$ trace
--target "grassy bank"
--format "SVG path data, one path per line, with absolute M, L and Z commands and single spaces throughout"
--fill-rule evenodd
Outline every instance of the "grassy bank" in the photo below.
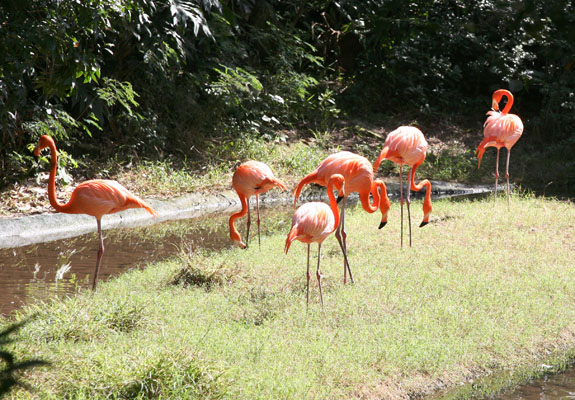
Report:
M 287 256 L 282 251 L 290 220 L 275 222 L 279 230 L 262 238 L 261 251 L 255 245 L 247 251 L 236 249 L 215 253 L 189 253 L 102 284 L 96 293 L 87 292 L 72 299 L 31 307 L 16 316 L 18 320 L 37 314 L 22 330 L 17 341 L 10 347 L 17 359 L 40 358 L 52 364 L 28 372 L 24 379 L 37 390 L 31 394 L 23 390 L 11 393 L 13 398 L 132 398 L 319 399 L 375 398 L 398 399 L 435 394 L 485 376 L 506 376 L 458 391 L 455 397 L 467 397 L 490 391 L 538 371 L 543 362 L 563 363 L 575 347 L 575 226 L 574 204 L 525 196 L 513 198 L 510 212 L 502 198 L 494 209 L 492 201 L 435 201 L 432 222 L 423 229 L 416 228 L 421 216 L 421 202 L 413 203 L 414 247 L 399 249 L 399 206 L 393 203 L 386 228 L 377 231 L 380 216 L 355 209 L 347 217 L 349 257 L 357 284 L 342 285 L 342 258 L 334 236 L 322 246 L 326 309 L 321 310 L 315 281 L 307 313 L 305 303 L 305 245 L 295 242 Z

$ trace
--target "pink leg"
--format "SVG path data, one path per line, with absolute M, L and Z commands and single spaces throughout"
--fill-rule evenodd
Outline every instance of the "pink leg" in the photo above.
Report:
M 248 211 L 247 216 L 248 214 L 247 225 L 246 242 L 246 248 L 248 248 L 249 244 L 249 235 L 251 223 L 251 218 L 249 204 L 249 197 L 248 199 Z
M 100 266 L 102 257 L 103 257 L 104 251 L 104 247 L 103 236 L 101 226 L 101 220 L 97 218 L 97 225 L 99 237 L 100 245 L 99 243 L 99 248 L 97 254 L 97 260 L 96 267 L 94 275 L 93 284 L 93 290 L 96 290 L 98 279 Z
M 411 248 L 412 244 L 411 224 L 410 211 L 410 198 L 412 175 L 414 171 L 412 167 L 410 167 L 408 173 L 407 191 L 406 200 L 408 216 L 409 239 L 409 245 Z
M 260 195 L 256 194 L 256 202 L 257 216 L 257 220 L 258 238 L 258 244 L 260 251 L 261 249 L 260 228 L 260 224 L 259 205 L 259 196 Z
M 401 215 L 401 223 L 400 227 L 401 237 L 401 247 L 403 247 L 403 204 L 404 200 L 403 195 L 403 187 L 402 168 L 402 164 L 400 164 L 400 195 Z
M 345 242 L 346 236 L 344 224 L 345 218 L 345 208 L 347 197 L 343 197 L 341 203 L 341 215 L 340 222 L 335 232 L 336 239 L 337 239 L 343 254 L 344 258 L 344 285 L 347 281 L 347 272 L 349 272 L 351 282 L 354 283 L 354 282 L 347 256 L 346 244 Z
M 498 146 L 497 150 L 496 167 L 495 180 L 495 184 L 494 201 L 496 200 L 497 196 L 498 182 L 499 174 L 498 170 L 499 162 L 500 149 Z M 495 206 L 495 201 L 494 204 Z
M 310 273 L 310 243 L 308 243 L 307 248 L 307 275 L 306 273 L 307 281 L 307 285 L 306 304 L 306 311 L 309 305 L 309 291 Z
M 321 254 L 321 243 L 318 243 L 318 261 L 316 275 L 318 282 L 320 297 L 321 304 L 323 310 L 324 305 L 323 298 L 323 294 L 322 290 L 321 281 L 322 275 L 320 270 Z
M 510 153 L 510 148 L 507 148 L 507 152 L 506 171 L 505 175 L 507 182 L 507 197 L 508 207 L 510 207 L 510 191 L 509 176 L 508 167 L 509 169 Z

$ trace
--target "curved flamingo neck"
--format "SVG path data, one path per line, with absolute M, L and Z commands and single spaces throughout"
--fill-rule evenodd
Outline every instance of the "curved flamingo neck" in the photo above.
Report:
M 363 208 L 366 212 L 371 213 L 375 212 L 379 208 L 380 198 L 380 194 L 378 190 L 378 184 L 373 180 L 369 191 L 365 191 L 360 194 L 360 198 L 361 204 Z M 369 198 L 370 192 L 373 198 L 371 204 Z
M 58 153 L 55 145 L 53 141 L 50 141 L 48 144 L 51 154 L 50 167 L 50 172 L 48 188 L 48 195 L 51 206 L 58 212 L 66 212 L 67 210 L 66 204 L 63 204 L 59 202 L 56 196 L 56 189 L 55 185 L 57 170 Z
M 502 90 L 497 91 L 496 94 L 498 95 L 497 102 L 499 103 L 501 100 L 503 96 L 507 97 L 507 101 L 506 105 L 502 111 L 500 112 L 503 114 L 508 114 L 511 109 L 514 102 L 514 98 L 512 94 L 512 93 L 507 90 L 502 89 Z
M 233 240 L 237 240 L 241 241 L 241 236 L 235 226 L 235 220 L 242 217 L 247 214 L 248 210 L 248 200 L 246 196 L 237 192 L 242 206 L 241 210 L 231 215 L 229 222 L 230 235 Z
M 424 187 L 426 187 L 426 191 L 423 205 L 424 215 L 425 215 L 424 219 L 426 219 L 431 211 L 432 210 L 431 195 L 432 186 L 430 181 L 426 179 L 422 180 L 417 184 L 415 184 L 415 178 L 414 180 L 416 170 L 419 165 L 414 165 L 411 176 L 411 189 L 415 191 L 419 191 Z
M 386 185 L 381 181 L 379 180 L 374 182 L 374 183 L 376 187 L 375 191 L 377 192 L 377 187 L 379 187 L 381 191 L 381 193 L 379 193 L 380 200 L 379 204 L 379 208 L 383 216 L 386 216 L 388 211 L 390 207 L 390 203 L 387 191 Z
M 332 180 L 330 179 L 327 186 L 330 206 L 334 216 L 334 225 L 333 230 L 336 230 L 339 225 L 340 221 L 340 216 L 337 201 L 334 194 L 333 193 L 333 186 L 334 184 Z

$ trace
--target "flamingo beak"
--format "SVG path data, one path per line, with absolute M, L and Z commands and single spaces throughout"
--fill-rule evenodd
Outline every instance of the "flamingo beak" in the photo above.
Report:
M 419 227 L 421 227 L 419 228 L 423 227 L 429 223 L 429 221 L 422 221 Z
M 344 197 L 345 196 L 340 196 L 342 195 L 338 196 L 337 201 L 338 205 L 340 202 Z
M 382 229 L 387 223 L 387 221 L 381 221 L 379 225 L 378 229 Z
M 499 111 L 498 101 L 494 99 L 493 99 L 492 103 L 492 107 L 495 111 Z

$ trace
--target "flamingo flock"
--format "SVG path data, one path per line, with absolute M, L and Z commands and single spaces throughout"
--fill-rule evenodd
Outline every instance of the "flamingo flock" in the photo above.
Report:
M 379 155 L 373 165 L 364 157 L 347 151 L 342 151 L 329 156 L 299 182 L 294 191 L 294 208 L 304 186 L 313 182 L 326 187 L 330 205 L 320 202 L 305 203 L 295 211 L 284 249 L 287 254 L 293 241 L 297 240 L 307 244 L 307 289 L 306 304 L 309 304 L 310 258 L 310 243 L 318 243 L 318 258 L 316 274 L 322 308 L 323 296 L 321 281 L 321 246 L 324 240 L 334 232 L 342 252 L 344 270 L 343 283 L 354 282 L 351 268 L 348 260 L 345 224 L 345 209 L 348 197 L 351 193 L 358 192 L 362 209 L 371 214 L 379 209 L 382 215 L 379 229 L 386 225 L 390 204 L 385 183 L 374 176 L 383 160 L 388 160 L 399 165 L 401 218 L 401 244 L 403 248 L 403 202 L 407 204 L 409 239 L 409 245 L 412 246 L 410 204 L 410 192 L 426 189 L 423 205 L 423 219 L 419 227 L 427 226 L 432 210 L 431 194 L 432 184 L 427 178 L 415 184 L 415 171 L 425 161 L 428 145 L 422 132 L 414 126 L 401 126 L 389 134 Z M 102 216 L 133 208 L 143 208 L 155 218 L 159 215 L 148 203 L 134 195 L 116 181 L 108 180 L 89 180 L 78 185 L 67 203 L 63 204 L 57 200 L 55 185 L 58 153 L 53 139 L 43 134 L 34 150 L 34 155 L 39 156 L 42 149 L 49 148 L 51 153 L 50 172 L 48 191 L 50 204 L 58 212 L 77 214 L 87 214 L 95 217 L 100 241 L 92 287 L 96 289 L 99 270 L 104 251 L 104 245 L 101 223 Z M 259 195 L 275 187 L 285 191 L 287 187 L 283 182 L 275 177 L 271 169 L 262 162 L 253 160 L 242 163 L 233 174 L 232 185 L 240 198 L 241 210 L 233 214 L 229 220 L 230 239 L 243 249 L 248 248 L 251 219 L 249 200 L 255 194 L 258 235 L 258 244 L 261 244 L 260 233 Z M 483 132 L 484 138 L 476 149 L 479 167 L 484 153 L 488 147 L 496 147 L 497 153 L 495 176 L 495 198 L 497 194 L 499 154 L 501 147 L 507 148 L 506 176 L 507 184 L 507 200 L 509 206 L 509 166 L 510 150 L 523 134 L 523 124 L 518 116 L 509 112 L 513 104 L 513 95 L 508 90 L 500 89 L 492 94 L 492 109 L 488 113 Z M 244 242 L 234 222 L 247 214 L 247 229 Z M 405 196 L 403 186 L 403 164 L 408 166 L 407 184 Z M 500 112 L 499 105 L 504 96 L 508 101 Z M 341 202 L 341 213 L 337 204 Z M 337 199 L 333 192 L 338 191 Z

